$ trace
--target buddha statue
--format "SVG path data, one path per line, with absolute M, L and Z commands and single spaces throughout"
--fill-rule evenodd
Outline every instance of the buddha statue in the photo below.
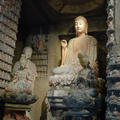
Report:
M 70 40 L 68 44 L 66 40 L 62 40 L 61 42 L 62 48 L 62 59 L 61 66 L 53 69 L 53 74 L 54 74 L 50 79 L 50 85 L 56 86 L 56 84 L 60 84 L 64 82 L 60 82 L 62 81 L 66 81 L 65 83 L 66 86 L 66 83 L 69 84 L 71 84 L 73 82 L 77 75 L 79 71 L 83 68 L 80 62 L 79 61 L 78 55 L 80 51 L 83 51 L 88 57 L 90 67 L 95 70 L 95 71 L 98 76 L 98 72 L 97 55 L 97 41 L 93 36 L 87 35 L 88 27 L 88 23 L 85 17 L 81 16 L 78 16 L 75 20 L 75 25 L 76 37 Z M 68 75 L 68 79 L 63 79 L 65 78 L 61 76 L 66 73 L 67 73 L 66 75 Z M 71 70 L 75 72 L 69 73 Z M 57 74 L 57 78 L 56 76 Z M 73 76 L 74 74 L 74 78 Z
M 65 65 L 72 64 L 76 67 L 77 67 L 79 63 L 79 67 L 81 66 L 79 60 L 77 56 L 80 51 L 82 51 L 87 55 L 89 59 L 90 67 L 91 67 L 97 71 L 95 72 L 98 72 L 97 57 L 97 42 L 95 38 L 93 36 L 87 35 L 88 28 L 88 24 L 86 18 L 82 16 L 78 16 L 75 20 L 75 25 L 76 37 L 70 40 L 68 44 L 66 40 L 62 40 L 61 42 L 62 48 L 62 61 L 61 65 Z

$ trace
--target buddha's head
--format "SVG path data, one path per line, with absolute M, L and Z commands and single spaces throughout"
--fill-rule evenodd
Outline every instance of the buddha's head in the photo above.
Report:
M 28 46 L 23 49 L 23 53 L 25 54 L 27 59 L 30 59 L 32 55 L 32 48 Z
M 78 36 L 82 34 L 87 34 L 88 30 L 88 23 L 86 18 L 82 16 L 79 16 L 75 18 L 75 25 L 76 35 L 78 35 Z
M 26 55 L 24 54 L 22 54 L 20 60 L 20 65 L 23 70 L 26 66 L 27 64 L 27 62 Z

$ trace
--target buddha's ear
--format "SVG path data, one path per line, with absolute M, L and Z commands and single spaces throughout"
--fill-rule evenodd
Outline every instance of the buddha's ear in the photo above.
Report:
M 88 34 L 88 24 L 86 24 L 85 34 Z
M 76 37 L 78 35 L 76 31 Z

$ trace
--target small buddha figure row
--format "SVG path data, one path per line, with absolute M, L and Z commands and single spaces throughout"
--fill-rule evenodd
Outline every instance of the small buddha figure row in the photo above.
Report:
M 9 81 L 10 79 L 10 74 L 7 72 L 0 70 L 0 78 L 1 80 L 5 80 Z
M 15 6 L 15 7 L 20 9 L 21 7 L 21 0 L 2 0 L 1 3 L 1 5 L 6 6 L 4 5 L 9 5 L 11 8 L 11 6 Z
M 1 72 L 4 71 L 9 72 L 7 73 L 11 72 L 11 65 L 8 64 L 4 62 L 0 61 L 0 68 Z
M 5 88 L 8 84 L 8 82 L 4 80 L 1 80 L 0 78 L 0 88 Z
M 15 48 L 15 40 L 5 34 L 1 32 L 0 35 L 0 42 L 5 43 L 12 47 L 13 48 Z
M 6 44 L 1 42 L 0 41 L 1 50 L 12 55 L 14 54 L 14 49 Z
M 108 108 L 106 114 L 106 120 L 120 120 L 120 113 L 119 109 L 115 108 L 113 108 L 115 109 L 111 111 L 110 108 Z
M 16 36 L 16 32 L 11 29 L 3 24 L 0 25 L 1 27 L 2 33 L 6 34 L 6 35 L 11 37 L 12 38 L 16 40 L 17 39 Z M 2 16 L 1 15 L 1 17 L 2 17 Z
M 114 93 L 113 91 L 110 96 L 105 98 L 107 98 L 107 103 L 110 104 L 115 104 L 120 105 L 120 94 L 116 96 Z
M 120 65 L 120 53 L 116 54 L 109 54 L 107 55 L 107 59 L 109 63 L 109 65 Z
M 48 60 L 35 60 L 37 59 L 33 60 L 32 58 L 32 60 L 36 65 L 37 66 L 43 66 L 41 65 L 46 66 L 48 65 Z
M 48 56 L 46 53 L 46 55 L 42 54 L 44 55 L 37 54 L 33 54 L 32 56 L 32 60 L 47 60 Z
M 1 14 L 2 23 L 0 24 L 3 24 L 7 26 L 9 28 L 15 31 L 16 33 L 17 31 L 17 23 L 14 22 L 9 19 L 3 15 L 3 17 Z M 17 18 L 16 17 L 16 19 L 17 19 Z
M 0 52 L 0 57 L 1 61 L 5 62 L 12 65 L 12 58 L 13 60 L 12 55 L 14 54 L 10 53 L 7 54 L 3 52 Z M 10 54 L 11 54 L 11 55 L 10 56 Z

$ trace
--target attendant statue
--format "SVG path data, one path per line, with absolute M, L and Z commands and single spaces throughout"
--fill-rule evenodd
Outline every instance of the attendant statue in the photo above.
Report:
M 23 49 L 23 54 L 25 54 L 26 58 L 28 61 L 26 67 L 27 68 L 31 70 L 31 73 L 32 71 L 37 78 L 36 66 L 35 65 L 30 59 L 32 55 L 32 48 L 28 46 Z M 22 68 L 20 68 L 21 66 L 20 65 L 20 61 L 17 61 L 14 66 L 13 68 L 12 75 L 14 76 L 16 72 L 17 71 Z
M 35 102 L 37 99 L 36 95 L 33 95 L 34 83 L 35 83 L 36 75 L 35 73 L 37 72 L 35 70 L 34 73 L 32 68 L 31 70 L 28 66 L 28 63 L 29 61 L 26 56 L 27 55 L 22 54 L 20 60 L 19 59 L 20 67 L 17 71 L 16 71 L 12 80 L 5 89 L 4 94 L 4 98 L 5 102 L 12 103 L 26 104 L 30 104 Z
M 20 91 L 24 91 L 25 89 L 29 90 L 30 93 L 33 93 L 34 85 L 35 80 L 36 76 L 31 70 L 26 67 L 28 62 L 29 62 L 25 55 L 23 54 L 22 54 L 19 62 L 20 64 L 20 69 L 16 71 L 12 80 L 14 80 L 10 83 L 9 87 L 11 85 L 13 90 L 16 91 L 14 90 Z
M 79 61 L 78 55 L 80 51 L 83 51 L 88 57 L 90 67 L 94 69 L 97 75 L 98 73 L 97 56 L 97 42 L 95 38 L 89 35 L 87 35 L 88 27 L 88 23 L 85 17 L 81 16 L 79 16 L 75 19 L 75 23 L 76 37 L 70 40 L 68 44 L 66 40 L 62 40 L 61 42 L 62 48 L 62 59 L 61 66 L 53 69 L 53 76 L 51 76 L 50 81 L 50 85 L 51 85 L 55 86 L 59 84 L 65 85 L 69 84 L 68 85 L 72 83 L 76 77 L 79 71 L 80 70 L 84 67 L 81 66 L 81 63 Z M 65 75 L 66 73 L 66 77 Z M 70 72 L 71 71 L 73 72 Z M 63 81 L 65 82 L 62 82 Z

